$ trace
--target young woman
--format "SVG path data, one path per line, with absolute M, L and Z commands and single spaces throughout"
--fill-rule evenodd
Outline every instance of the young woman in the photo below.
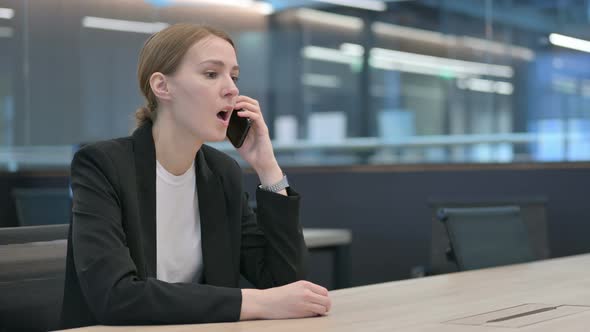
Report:
M 61 327 L 66 328 L 99 324 L 177 324 L 308 317 L 327 314 L 332 304 L 325 288 L 303 280 L 306 250 L 299 221 L 299 196 L 288 184 L 274 156 L 268 131 L 258 101 L 240 94 L 236 85 L 239 73 L 234 43 L 225 33 L 206 26 L 178 24 L 156 33 L 147 40 L 140 54 L 138 72 L 140 88 L 148 103 L 136 112 L 138 127 L 131 136 L 89 145 L 77 152 L 72 162 L 73 216 L 68 245 L 66 277 Z M 226 155 L 204 144 L 208 141 L 220 141 L 225 138 L 230 116 L 236 109 L 243 109 L 238 116 L 251 118 L 252 128 L 238 153 L 256 172 L 261 182 L 256 192 L 257 215 L 248 207 L 248 199 L 242 188 L 242 173 L 236 162 Z M 244 276 L 259 289 L 238 289 L 240 275 Z

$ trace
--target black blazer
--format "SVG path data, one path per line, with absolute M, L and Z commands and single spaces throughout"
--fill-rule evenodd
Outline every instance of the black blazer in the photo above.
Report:
M 168 283 L 156 279 L 156 158 L 151 123 L 136 129 L 132 136 L 98 143 L 86 146 L 75 154 L 71 167 L 73 198 L 73 219 L 68 242 L 65 286 L 62 310 L 62 329 L 99 324 L 171 324 L 234 321 L 239 319 L 241 307 L 240 273 L 258 288 L 267 288 L 286 284 L 304 278 L 303 268 L 307 254 L 299 221 L 299 195 L 289 188 L 287 196 L 257 190 L 257 215 L 248 207 L 248 196 L 243 192 L 241 169 L 232 158 L 204 144 L 195 157 L 196 177 L 202 232 L 203 283 Z

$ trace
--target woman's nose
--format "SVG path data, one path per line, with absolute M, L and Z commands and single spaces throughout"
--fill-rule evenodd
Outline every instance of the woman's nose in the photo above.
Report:
M 232 80 L 229 86 L 222 90 L 222 93 L 224 97 L 234 97 L 239 95 L 239 90 L 236 85 L 234 81 Z

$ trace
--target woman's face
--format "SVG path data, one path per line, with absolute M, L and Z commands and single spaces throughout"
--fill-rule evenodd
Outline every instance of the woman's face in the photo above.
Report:
M 235 104 L 235 100 L 239 93 L 236 83 L 239 73 L 235 49 L 225 40 L 215 36 L 210 36 L 196 43 L 188 50 L 176 72 L 168 77 L 167 85 L 171 98 L 171 114 L 177 126 L 185 129 L 200 141 L 220 141 L 225 138 L 230 116 Z

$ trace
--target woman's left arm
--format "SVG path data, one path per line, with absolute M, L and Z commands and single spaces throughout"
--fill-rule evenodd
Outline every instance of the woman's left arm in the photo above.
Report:
M 256 193 L 257 209 L 255 214 L 249 206 L 247 196 L 244 195 L 242 206 L 242 231 L 241 270 L 246 278 L 259 288 L 266 288 L 284 285 L 304 278 L 307 252 L 299 219 L 299 194 L 289 187 L 276 193 L 266 191 L 258 188 Z M 284 175 L 275 158 L 267 126 L 264 121 L 258 101 L 245 96 L 238 96 L 235 108 L 244 110 L 237 114 L 241 117 L 248 117 L 252 122 L 252 127 L 242 146 L 238 150 L 241 156 L 256 171 L 262 186 L 269 186 L 281 181 Z
M 308 251 L 304 241 L 302 229 L 299 220 L 299 195 L 292 189 L 288 187 L 288 197 L 259 189 L 257 189 L 256 196 L 257 207 L 255 214 L 248 205 L 247 195 L 245 193 L 242 203 L 242 224 L 240 268 L 242 274 L 257 288 L 267 288 L 285 285 L 306 278 L 306 272 Z
M 235 109 L 244 109 L 237 115 L 241 117 L 246 117 L 251 120 L 252 126 L 242 146 L 238 151 L 242 158 L 251 165 L 256 172 L 260 180 L 261 186 L 269 186 L 281 181 L 284 175 L 276 160 L 269 135 L 269 131 L 262 114 L 260 106 L 257 100 L 246 96 L 238 96 Z M 285 190 L 277 192 L 285 197 L 289 193 Z

